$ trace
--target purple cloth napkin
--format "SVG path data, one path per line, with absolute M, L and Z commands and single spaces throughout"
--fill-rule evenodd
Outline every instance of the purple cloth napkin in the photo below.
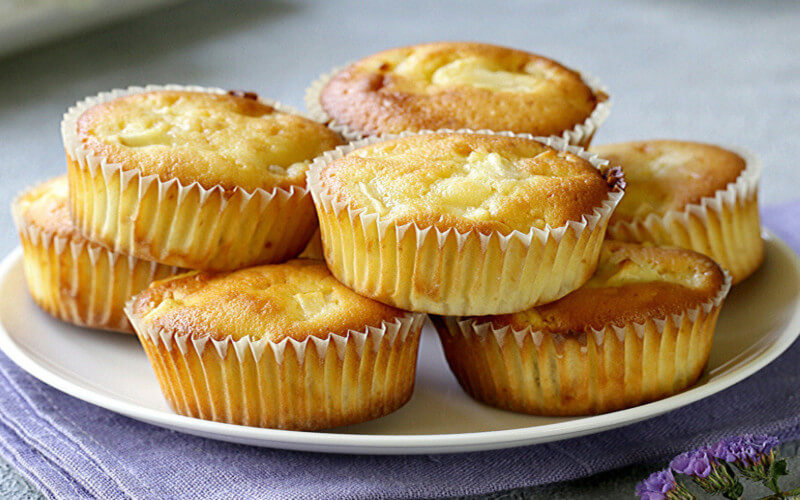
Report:
M 0 454 L 45 493 L 57 498 L 368 498 L 435 497 L 485 493 L 572 479 L 635 463 L 665 459 L 677 453 L 727 435 L 758 431 L 777 435 L 781 440 L 800 439 L 800 342 L 768 367 L 726 391 L 681 409 L 644 422 L 590 436 L 552 443 L 498 451 L 436 456 L 349 456 L 273 450 L 231 444 L 189 436 L 144 424 L 79 401 L 33 379 L 0 354 Z M 800 252 L 800 202 L 765 210 L 764 223 Z

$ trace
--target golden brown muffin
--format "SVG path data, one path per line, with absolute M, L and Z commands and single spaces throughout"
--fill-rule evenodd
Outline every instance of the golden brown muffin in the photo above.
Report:
M 559 135 L 569 131 L 574 144 L 588 145 L 595 128 L 601 124 L 608 111 L 604 109 L 593 116 L 601 104 L 606 107 L 607 94 L 588 85 L 578 73 L 542 56 L 518 50 L 486 44 L 462 42 L 439 42 L 392 49 L 362 59 L 337 73 L 308 93 L 309 109 L 319 109 L 328 119 L 361 137 L 369 135 L 394 134 L 406 131 L 461 129 L 508 131 L 544 136 Z
M 339 283 L 320 261 L 300 259 L 281 264 L 253 267 L 227 273 L 192 272 L 155 283 L 131 301 L 126 311 L 148 355 L 166 399 L 176 412 L 195 417 L 237 424 L 299 430 L 312 430 L 351 424 L 383 416 L 402 406 L 412 395 L 419 337 L 425 316 L 406 312 L 362 297 Z
M 115 253 L 83 237 L 73 225 L 69 217 L 67 175 L 46 182 L 24 192 L 14 202 L 12 210 L 22 243 L 26 279 L 33 299 L 42 309 L 61 320 L 81 326 L 134 333 L 123 312 L 125 301 L 143 289 L 152 281 L 178 273 L 179 269 Z
M 342 138 L 323 125 L 290 112 L 281 105 L 260 100 L 255 94 L 191 88 L 150 87 L 105 93 L 78 103 L 65 116 L 62 128 L 70 175 L 71 207 L 75 224 L 89 237 L 116 250 L 150 260 L 197 269 L 226 270 L 264 262 L 278 262 L 293 257 L 303 249 L 314 230 L 313 204 L 305 188 L 306 169 L 313 158 L 342 143 Z M 283 223 L 291 214 L 292 224 Z
M 342 148 L 315 163 L 308 179 L 317 207 L 326 261 L 336 277 L 359 293 L 406 310 L 447 314 L 492 314 L 515 311 L 559 298 L 578 287 L 592 275 L 608 218 L 624 187 L 617 171 L 600 172 L 585 154 L 570 149 L 559 139 L 552 139 L 551 146 L 528 138 L 486 134 L 426 133 L 382 141 L 371 139 Z
M 607 240 L 603 245 L 596 274 L 581 288 L 555 302 L 513 314 L 483 317 L 433 317 L 450 367 L 464 389 L 476 399 L 501 408 L 542 415 L 575 415 L 601 413 L 633 406 L 672 395 L 692 385 L 701 374 L 707 362 L 719 311 L 730 286 L 730 277 L 708 257 L 686 249 L 644 246 Z
M 757 200 L 757 188 L 759 169 L 756 161 L 714 145 L 683 141 L 663 140 L 652 140 L 605 145 L 592 148 L 598 155 L 623 168 L 628 184 L 626 195 L 613 215 L 609 227 L 609 237 L 634 242 L 651 242 L 688 248 L 708 255 L 730 271 L 734 283 L 738 283 L 754 272 L 764 259 Z
M 177 178 L 184 186 L 197 182 L 208 190 L 220 186 L 226 190 L 243 189 L 247 191 L 303 186 L 309 160 L 341 144 L 341 138 L 335 133 L 314 121 L 279 110 L 253 96 L 203 92 L 162 90 L 130 94 L 89 108 L 78 119 L 77 132 L 87 150 L 112 162 L 120 164 L 124 170 L 134 169 L 145 175 L 156 174 L 164 183 Z

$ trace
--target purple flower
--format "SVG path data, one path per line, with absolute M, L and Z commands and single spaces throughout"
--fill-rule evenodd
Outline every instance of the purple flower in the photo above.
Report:
M 654 473 L 640 483 L 636 485 L 636 492 L 643 500 L 663 500 L 667 498 L 667 494 L 677 486 L 673 473 L 670 469 L 665 469 Z
M 754 465 L 760 463 L 771 453 L 772 449 L 778 446 L 779 442 L 774 436 L 745 434 L 747 435 L 728 438 L 724 439 L 715 445 L 710 447 L 709 451 L 712 456 L 730 463 L 739 463 L 743 465 Z
M 710 455 L 708 447 L 704 447 L 697 450 L 686 452 L 674 458 L 670 463 L 670 468 L 676 472 L 691 476 L 698 478 L 706 478 L 711 474 L 713 467 L 713 457 Z

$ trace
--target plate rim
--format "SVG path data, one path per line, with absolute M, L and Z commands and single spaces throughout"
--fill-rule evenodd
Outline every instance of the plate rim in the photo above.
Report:
M 0 320 L 0 349 L 19 367 L 40 381 L 62 392 L 94 405 L 152 425 L 213 439 L 265 447 L 329 453 L 360 454 L 423 454 L 456 453 L 507 448 L 560 440 L 600 432 L 651 418 L 701 400 L 730 387 L 754 374 L 785 352 L 800 335 L 800 299 L 797 306 L 773 343 L 763 352 L 724 376 L 666 398 L 634 407 L 603 414 L 576 418 L 563 422 L 509 429 L 463 433 L 435 434 L 400 434 L 394 435 L 315 432 L 262 428 L 210 421 L 145 407 L 98 392 L 62 377 L 31 357 L 14 340 Z M 5 283 L 14 267 L 21 265 L 22 249 L 19 245 L 0 262 L 0 283 Z M 800 275 L 800 258 L 789 245 L 769 230 L 764 230 L 764 238 L 777 245 L 780 251 L 790 256 L 796 272 Z

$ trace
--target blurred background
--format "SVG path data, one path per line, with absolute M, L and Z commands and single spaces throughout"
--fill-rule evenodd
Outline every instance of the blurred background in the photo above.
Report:
M 611 116 L 595 139 L 596 143 L 639 138 L 669 137 L 745 146 L 758 152 L 765 162 L 762 204 L 775 204 L 800 196 L 800 173 L 795 160 L 796 137 L 800 134 L 800 1 L 739 1 L 711 2 L 698 0 L 580 1 L 506 1 L 500 2 L 411 0 L 400 2 L 319 1 L 244 1 L 0 0 L 0 195 L 7 200 L 27 185 L 65 170 L 58 125 L 65 108 L 84 96 L 116 87 L 152 83 L 185 83 L 251 90 L 302 108 L 304 88 L 323 71 L 385 48 L 434 40 L 475 40 L 511 46 L 539 53 L 599 77 L 609 88 L 614 103 Z M 16 245 L 7 205 L 0 204 L 3 229 L 0 253 L 7 253 Z

